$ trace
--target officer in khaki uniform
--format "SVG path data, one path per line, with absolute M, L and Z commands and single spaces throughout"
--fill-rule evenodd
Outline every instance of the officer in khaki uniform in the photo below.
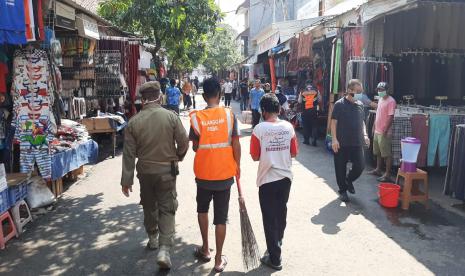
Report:
M 141 186 L 140 190 L 141 202 L 144 212 L 144 225 L 149 236 L 148 249 L 154 250 L 161 246 L 157 257 L 157 262 L 161 269 L 169 269 L 171 264 L 169 251 L 172 245 L 175 231 L 175 214 L 178 204 L 176 190 L 176 176 L 178 172 L 177 162 L 183 160 L 188 148 L 188 139 L 187 134 L 178 116 L 174 112 L 161 108 L 161 95 L 159 82 L 154 81 L 143 84 L 139 90 L 144 106 L 141 112 L 131 119 L 125 132 L 122 178 L 121 182 L 123 194 L 128 196 L 132 189 L 135 168 Z M 137 165 L 134 163 L 137 157 Z

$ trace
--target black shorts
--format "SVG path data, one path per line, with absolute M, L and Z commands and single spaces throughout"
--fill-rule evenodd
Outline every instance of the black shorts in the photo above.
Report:
M 207 190 L 202 188 L 197 187 L 197 195 L 196 199 L 197 203 L 197 213 L 208 213 L 211 200 L 213 199 L 214 212 L 214 216 L 213 225 L 225 225 L 227 221 L 228 217 L 229 206 L 230 196 L 230 188 L 220 191 Z

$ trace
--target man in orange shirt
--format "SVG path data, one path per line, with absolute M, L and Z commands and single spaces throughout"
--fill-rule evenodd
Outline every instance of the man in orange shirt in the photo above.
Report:
M 205 110 L 195 111 L 190 114 L 191 126 L 189 137 L 193 144 L 193 149 L 196 153 L 194 165 L 197 187 L 197 205 L 198 219 L 203 243 L 202 247 L 196 249 L 195 256 L 201 260 L 207 262 L 211 260 L 208 239 L 208 211 L 210 203 L 213 199 L 214 209 L 214 220 L 216 240 L 215 271 L 219 273 L 225 270 L 227 258 L 221 254 L 226 234 L 226 224 L 229 208 L 230 188 L 234 182 L 234 176 L 240 177 L 240 163 L 241 151 L 237 121 L 230 108 L 219 107 L 220 101 L 221 85 L 216 79 L 207 79 L 203 85 L 204 92 L 203 97 L 208 106 Z

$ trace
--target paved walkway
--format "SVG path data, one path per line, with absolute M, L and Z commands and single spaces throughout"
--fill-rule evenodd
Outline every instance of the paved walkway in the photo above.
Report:
M 337 198 L 332 158 L 322 147 L 315 148 L 302 145 L 300 154 L 294 163 L 295 176 L 288 206 L 288 224 L 284 239 L 283 258 L 284 269 L 278 275 L 465 275 L 465 223 L 463 218 L 449 212 L 432 203 L 428 212 L 420 205 L 414 205 L 409 212 L 381 208 L 377 202 L 377 187 L 373 177 L 365 175 L 356 183 L 357 194 L 349 205 L 342 204 Z M 138 185 L 129 199 L 121 195 L 119 183 L 121 164 L 121 157 L 105 161 L 93 167 L 87 178 L 71 186 L 59 201 L 55 210 L 41 217 L 28 226 L 27 230 L 20 238 L 7 244 L 7 249 L 0 252 L 0 275 L 151 275 L 158 274 L 181 275 L 212 275 L 213 263 L 203 264 L 197 263 L 192 254 L 194 249 L 201 241 L 197 224 L 194 176 L 192 170 L 194 153 L 190 152 L 180 168 L 181 174 L 178 181 L 179 207 L 177 215 L 176 245 L 172 251 L 174 269 L 169 273 L 159 273 L 155 262 L 156 252 L 145 251 L 146 237 L 142 222 L 142 209 L 138 204 L 139 192 Z M 241 140 L 243 147 L 243 180 L 248 210 L 261 250 L 266 250 L 255 182 L 257 164 L 248 156 L 249 132 L 245 132 Z M 236 189 L 233 187 L 227 238 L 224 252 L 229 258 L 229 264 L 223 275 L 242 275 L 239 216 Z M 270 275 L 274 271 L 261 267 L 247 274 L 251 275 Z M 213 230 L 210 234 L 213 246 Z

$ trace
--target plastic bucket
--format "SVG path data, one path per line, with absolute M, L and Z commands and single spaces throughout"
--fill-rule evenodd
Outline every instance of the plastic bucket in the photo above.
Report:
M 400 186 L 396 184 L 390 183 L 380 183 L 378 187 L 379 187 L 379 200 L 380 204 L 384 207 L 390 208 L 394 208 L 398 206 L 399 197 L 400 193 Z

